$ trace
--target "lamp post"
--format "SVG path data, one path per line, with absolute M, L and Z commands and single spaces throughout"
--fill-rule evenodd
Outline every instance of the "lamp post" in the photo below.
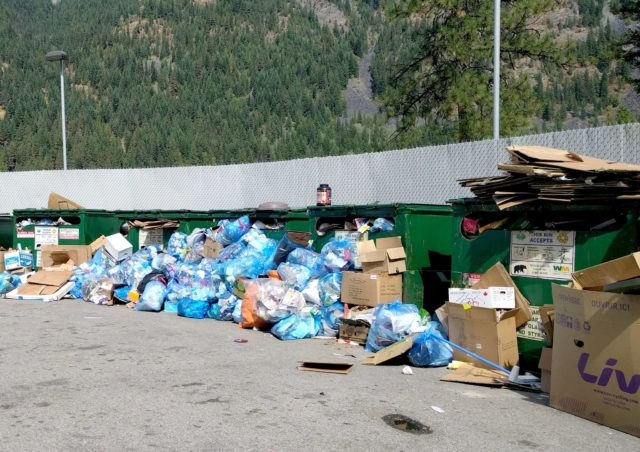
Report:
M 45 57 L 47 61 L 55 62 L 56 61 L 60 61 L 60 79 L 61 101 L 61 114 L 63 151 L 63 169 L 67 171 L 67 156 L 66 133 L 66 120 L 65 107 L 64 84 L 64 61 L 68 59 L 67 53 L 62 50 L 48 52 Z

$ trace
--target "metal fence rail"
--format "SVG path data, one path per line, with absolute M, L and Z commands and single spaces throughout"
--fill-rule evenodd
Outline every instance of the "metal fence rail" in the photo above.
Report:
M 510 144 L 540 145 L 565 149 L 596 157 L 640 164 L 640 124 L 627 124 L 500 139 L 498 146 L 491 140 L 363 154 L 237 165 L 158 168 L 15 172 L 1 173 L 3 190 L 0 199 L 0 212 L 9 212 L 16 208 L 45 207 L 48 195 L 53 190 L 89 208 L 118 209 L 187 209 L 198 210 L 254 207 L 265 201 L 283 201 L 295 208 L 315 203 L 315 190 L 319 183 L 331 184 L 334 204 L 394 203 L 443 203 L 450 198 L 469 195 L 468 191 L 458 186 L 456 179 L 497 174 L 496 164 L 508 158 L 504 148 Z

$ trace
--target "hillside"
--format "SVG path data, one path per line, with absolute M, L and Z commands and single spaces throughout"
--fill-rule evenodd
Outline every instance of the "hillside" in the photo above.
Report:
M 63 48 L 71 58 L 65 71 L 69 158 L 70 168 L 132 167 L 219 164 L 271 160 L 372 151 L 452 140 L 446 131 L 425 126 L 411 134 L 390 141 L 394 123 L 383 116 L 379 103 L 394 65 L 389 62 L 411 48 L 406 24 L 388 21 L 376 1 L 329 0 L 110 0 L 5 0 L 0 3 L 0 99 L 0 170 L 19 170 L 61 167 L 59 67 L 44 60 L 45 52 Z M 542 106 L 539 116 L 525 132 L 631 120 L 632 113 L 621 105 L 636 100 L 622 80 L 626 68 L 611 62 L 608 47 L 621 26 L 604 0 L 581 0 L 567 3 L 547 24 L 575 44 L 579 58 L 572 69 L 546 73 L 539 68 L 536 92 Z

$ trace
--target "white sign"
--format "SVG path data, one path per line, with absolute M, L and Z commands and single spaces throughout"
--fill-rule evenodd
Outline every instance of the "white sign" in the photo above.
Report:
M 532 317 L 527 323 L 517 330 L 517 337 L 518 337 L 535 341 L 544 341 L 544 336 L 541 319 L 538 306 L 530 306 Z
M 35 248 L 39 248 L 44 245 L 58 245 L 58 227 L 42 226 L 35 226 Z
M 487 289 L 467 289 L 449 288 L 449 303 L 461 304 L 476 307 L 499 309 L 511 309 L 515 308 L 515 291 L 513 287 L 491 287 Z
M 36 258 L 36 267 L 38 268 L 42 268 L 42 263 L 41 261 L 42 255 L 41 251 L 36 250 L 34 251 Z
M 356 256 L 354 266 L 357 269 L 362 269 L 361 264 L 358 256 L 357 249 L 357 241 L 364 241 L 368 239 L 368 231 L 363 234 L 357 231 L 337 230 L 339 231 L 335 231 L 334 236 L 337 240 L 345 240 L 353 243 L 353 246 L 356 251 Z
M 510 274 L 514 276 L 521 276 L 560 280 L 571 280 L 571 274 L 574 270 L 575 252 L 575 231 L 561 231 L 539 230 L 537 231 L 511 231 Z
M 17 232 L 17 238 L 35 238 L 35 231 L 31 230 L 24 230 L 18 229 Z
M 59 239 L 62 240 L 78 240 L 80 236 L 79 232 L 79 228 L 60 228 L 59 231 Z
M 164 229 L 157 228 L 155 229 L 148 229 L 150 230 L 139 229 L 139 242 L 138 247 L 140 248 L 145 247 L 151 245 L 156 245 L 162 248 L 164 243 L 163 236 Z

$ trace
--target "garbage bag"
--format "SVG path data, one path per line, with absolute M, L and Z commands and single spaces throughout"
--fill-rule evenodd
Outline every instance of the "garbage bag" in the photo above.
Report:
M 282 340 L 293 340 L 311 338 L 318 335 L 320 328 L 320 322 L 318 316 L 308 316 L 293 314 L 279 321 L 272 327 L 271 332 L 273 335 Z
M 171 236 L 168 242 L 167 247 L 167 252 L 174 257 L 180 261 L 184 260 L 189 250 L 187 238 L 187 234 L 180 232 L 174 232 Z
M 274 257 L 278 241 L 268 238 L 262 234 L 261 237 L 257 238 L 249 243 L 248 247 L 246 249 L 244 254 L 254 256 L 261 262 L 260 275 L 267 275 L 268 270 L 275 269 Z
M 140 283 L 144 278 L 148 274 L 154 271 L 150 264 L 147 260 L 142 260 L 140 258 L 136 259 L 131 259 L 127 274 L 127 279 L 126 284 L 133 288 L 137 288 Z
M 163 312 L 173 313 L 177 313 L 177 309 L 178 303 L 174 301 L 171 301 L 167 299 L 164 304 Z
M 324 260 L 321 254 L 314 252 L 314 251 L 302 248 L 296 248 L 288 256 L 286 262 L 293 264 L 301 265 L 309 269 L 313 278 L 317 278 L 321 276 L 326 272 L 324 268 Z
M 322 305 L 319 289 L 319 279 L 310 279 L 302 292 L 302 294 L 306 302 L 313 305 L 318 306 Z
M 394 230 L 395 224 L 385 218 L 378 218 L 374 220 L 369 232 L 373 233 L 382 232 L 389 232 Z
M 0 275 L 0 294 L 5 294 L 11 292 L 22 284 L 21 280 L 18 275 L 11 274 L 7 272 L 2 272 Z
M 326 272 L 338 272 L 347 271 L 353 268 L 356 256 L 356 252 L 352 241 L 333 239 L 323 246 L 321 253 L 324 259 L 324 264 Z
M 366 351 L 371 352 L 376 352 L 386 347 L 402 340 L 410 334 L 421 331 L 421 317 L 417 306 L 410 304 L 403 304 L 399 302 L 378 305 L 375 309 L 374 314 L 374 319 L 367 338 L 366 347 Z
M 274 263 L 277 265 L 286 260 L 291 251 L 297 248 L 305 248 L 309 246 L 309 242 L 310 234 L 308 233 L 293 231 L 287 231 L 280 240 L 277 245 L 277 249 L 274 258 Z
M 329 306 L 339 300 L 341 294 L 342 274 L 340 273 L 330 273 L 319 279 L 318 286 L 321 303 L 325 306 Z
M 161 312 L 167 292 L 166 286 L 161 281 L 150 281 L 146 286 L 138 302 L 135 307 L 135 310 L 141 311 Z
M 246 249 L 247 245 L 244 241 L 239 241 L 223 248 L 217 258 L 217 261 L 222 262 L 226 262 L 233 259 L 237 257 Z
M 280 280 L 266 279 L 267 282 L 262 284 L 259 290 L 254 309 L 256 315 L 269 323 L 274 323 L 293 314 L 298 313 L 305 307 L 305 300 L 301 293 L 293 289 L 287 289 Z
M 151 265 L 153 269 L 160 271 L 170 280 L 174 278 L 178 270 L 178 261 L 175 257 L 170 254 L 164 253 L 160 253 L 155 256 L 152 260 Z
M 239 324 L 240 327 L 245 328 L 253 328 L 264 329 L 269 323 L 255 313 L 255 307 L 260 290 L 261 280 L 253 279 L 245 282 L 245 294 L 243 299 L 241 308 L 242 320 Z
M 235 305 L 232 315 L 232 319 L 234 323 L 239 324 L 243 321 L 242 313 L 242 309 L 243 299 L 238 299 L 238 300 Z
M 125 268 L 123 265 L 117 265 L 107 270 L 106 274 L 107 278 L 113 282 L 114 284 L 119 285 L 126 284 L 127 280 Z
M 130 292 L 131 291 L 131 287 L 125 286 L 124 287 L 116 288 L 114 291 L 114 297 L 118 299 L 127 302 L 133 301 L 128 298 L 129 291 Z
M 93 286 L 86 301 L 92 302 L 97 305 L 106 305 L 110 303 L 112 299 L 113 293 L 113 282 L 108 279 L 104 279 L 98 283 Z
M 288 285 L 298 290 L 303 290 L 311 276 L 311 271 L 307 267 L 297 264 L 293 264 L 285 261 L 278 266 L 278 273 L 281 279 Z
M 340 325 L 344 316 L 344 304 L 340 302 L 336 302 L 329 306 L 325 306 L 320 309 L 320 315 L 322 330 L 322 334 L 326 336 L 333 336 L 337 337 Z
M 254 255 L 244 255 L 244 254 L 232 260 L 227 262 L 224 268 L 224 274 L 231 280 L 235 280 L 240 277 L 244 277 L 254 279 L 258 277 L 262 273 L 263 265 L 259 258 Z
M 223 245 L 229 245 L 238 241 L 249 231 L 251 226 L 249 217 L 245 215 L 233 221 L 227 220 L 222 220 L 218 223 L 218 227 L 214 234 L 214 239 Z
M 209 317 L 218 320 L 225 321 L 229 321 L 233 319 L 233 313 L 235 309 L 237 303 L 239 299 L 235 295 L 231 294 L 227 294 L 226 296 L 219 298 L 217 303 L 213 304 L 209 312 Z
M 210 309 L 210 305 L 209 302 L 202 300 L 197 300 L 189 298 L 184 298 L 178 301 L 177 312 L 179 316 L 184 317 L 198 319 L 202 319 L 206 318 Z
M 187 241 L 189 249 L 184 261 L 188 262 L 199 263 L 203 258 L 204 245 L 206 238 L 205 229 L 200 228 L 195 230 L 188 236 Z
M 453 348 L 448 344 L 437 339 L 446 339 L 446 334 L 443 333 L 440 323 L 434 320 L 428 324 L 426 331 L 415 336 L 412 347 L 408 353 L 409 360 L 414 366 L 421 367 L 439 367 L 448 365 L 453 359 Z

